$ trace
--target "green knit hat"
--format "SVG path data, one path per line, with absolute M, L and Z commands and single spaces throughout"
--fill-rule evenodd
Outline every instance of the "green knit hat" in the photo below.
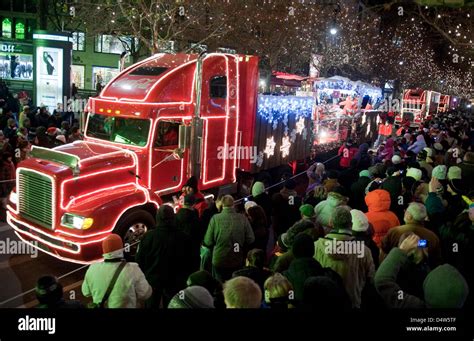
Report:
M 437 267 L 428 274 L 423 284 L 424 296 L 425 301 L 428 307 L 433 308 L 461 308 L 464 304 L 469 292 L 469 289 L 466 281 L 460 272 L 454 267 L 448 264 L 444 264 Z
M 368 177 L 370 178 L 371 176 L 370 172 L 367 170 L 363 170 L 359 173 L 359 177 Z
M 305 205 L 300 206 L 299 211 L 300 209 L 300 213 L 306 217 L 312 218 L 315 215 L 314 208 L 312 205 L 308 204 L 303 204 Z

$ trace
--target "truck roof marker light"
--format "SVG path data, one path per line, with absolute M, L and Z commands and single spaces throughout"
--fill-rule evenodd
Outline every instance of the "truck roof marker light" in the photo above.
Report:
M 113 111 L 111 109 L 107 109 L 107 113 L 111 113 Z
M 120 114 L 121 113 L 120 110 L 115 110 L 115 114 Z
M 104 110 L 105 109 L 101 108 L 100 107 L 99 112 L 103 113 L 101 112 L 104 112 Z
M 139 116 L 142 114 L 139 112 L 135 112 L 134 114 L 135 116 Z

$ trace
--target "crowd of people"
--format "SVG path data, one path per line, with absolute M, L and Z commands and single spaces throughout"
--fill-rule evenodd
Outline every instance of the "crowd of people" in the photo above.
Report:
M 267 193 L 265 183 L 258 181 L 253 183 L 251 196 L 242 201 L 226 195 L 208 203 L 199 190 L 197 178 L 191 177 L 183 188 L 177 212 L 169 205 L 162 205 L 156 216 L 156 228 L 145 233 L 133 261 L 125 261 L 122 239 L 113 233 L 103 241 L 104 261 L 90 265 L 82 285 L 83 294 L 90 298 L 94 307 L 207 308 L 254 308 L 344 311 L 354 309 L 369 311 L 387 308 L 452 308 L 473 307 L 472 293 L 468 290 L 474 286 L 474 269 L 471 264 L 474 254 L 474 122 L 459 113 L 447 113 L 433 118 L 417 128 L 405 128 L 400 137 L 389 137 L 376 149 L 346 141 L 339 150 L 340 162 L 338 169 L 327 169 L 323 163 L 315 162 L 306 171 L 308 183 L 306 190 L 297 191 L 298 183 L 289 178 L 273 193 Z M 77 307 L 79 303 L 65 301 L 57 288 L 61 286 L 54 277 L 46 276 L 38 281 L 37 294 L 43 307 L 66 306 Z M 40 283 L 54 283 L 55 293 L 50 292 Z
M 36 108 L 32 106 L 31 102 L 26 97 L 20 101 L 17 95 L 13 95 L 9 90 L 5 83 L 0 83 L 0 198 L 4 199 L 10 192 L 14 186 L 15 172 L 16 167 L 19 162 L 29 157 L 29 153 L 33 145 L 50 148 L 82 139 L 82 136 L 78 125 L 78 121 L 74 118 L 74 114 L 69 107 L 64 109 L 61 103 L 58 103 L 56 108 L 50 114 L 48 107 L 43 106 Z

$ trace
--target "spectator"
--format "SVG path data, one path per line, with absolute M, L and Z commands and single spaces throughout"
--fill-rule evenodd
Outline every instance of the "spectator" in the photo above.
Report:
M 279 193 L 275 193 L 272 198 L 272 206 L 273 210 L 272 215 L 272 225 L 276 236 L 277 236 L 287 231 L 289 227 L 293 225 L 298 220 L 300 215 L 298 209 L 302 201 L 295 190 L 296 184 L 294 180 L 290 179 L 285 181 L 283 189 L 281 189 Z
M 203 194 L 199 191 L 198 186 L 198 181 L 196 177 L 192 175 L 187 181 L 183 187 L 182 190 L 181 203 L 184 199 L 185 194 L 186 195 L 190 195 L 194 196 L 195 200 L 195 204 L 193 206 L 197 211 L 199 215 L 200 218 L 207 207 L 207 204 Z
M 214 300 L 213 298 L 207 289 L 201 286 L 190 286 L 181 291 L 174 296 L 169 303 L 168 308 L 173 309 L 207 309 L 214 308 Z
M 368 209 L 366 215 L 370 224 L 374 227 L 374 241 L 380 248 L 381 241 L 387 233 L 389 229 L 400 225 L 398 218 L 393 212 L 389 211 L 391 203 L 390 194 L 385 190 L 377 189 L 367 194 L 365 199 Z
M 279 273 L 275 273 L 266 280 L 264 284 L 264 293 L 265 302 L 268 307 L 272 309 L 279 310 L 285 310 L 293 307 L 292 303 L 294 294 L 293 287 L 286 277 Z
M 354 209 L 350 211 L 352 219 L 352 235 L 354 236 L 355 240 L 364 242 L 365 246 L 371 251 L 372 257 L 374 264 L 375 269 L 378 268 L 380 251 L 379 249 L 373 240 L 373 229 L 370 225 L 366 216 L 362 211 Z
M 340 279 L 338 280 L 329 276 L 314 276 L 307 278 L 304 284 L 303 301 L 301 307 L 303 310 L 314 311 L 320 311 L 322 310 L 332 312 L 339 312 L 337 313 L 348 311 L 351 309 L 351 302 Z
M 268 223 L 270 223 L 272 211 L 272 202 L 271 198 L 265 191 L 265 186 L 263 182 L 258 181 L 253 184 L 252 189 L 252 195 L 253 199 L 252 200 L 257 203 L 260 207 L 262 207 L 265 213 L 267 220 Z
M 195 202 L 194 196 L 187 194 L 184 198 L 183 206 L 179 209 L 176 215 L 176 225 L 178 229 L 184 232 L 188 235 L 191 240 L 192 246 L 192 254 L 196 256 L 193 259 L 194 263 L 190 266 L 192 271 L 197 271 L 200 266 L 200 261 L 199 257 L 197 257 L 200 253 L 201 242 L 202 242 L 205 232 L 200 224 L 198 212 L 193 206 Z
M 224 285 L 224 297 L 226 306 L 228 309 L 237 308 L 242 308 L 246 309 L 251 308 L 260 308 L 262 301 L 262 293 L 258 285 L 254 281 L 247 277 L 240 276 L 231 279 L 227 281 Z
M 258 249 L 251 249 L 247 254 L 246 262 L 246 266 L 242 269 L 235 271 L 232 275 L 232 277 L 244 276 L 252 279 L 256 283 L 260 286 L 263 293 L 264 284 L 267 278 L 273 274 L 268 269 L 264 268 L 265 260 L 265 251 Z
M 36 123 L 38 126 L 42 126 L 46 128 L 49 127 L 49 119 L 50 115 L 47 109 L 47 107 L 43 106 L 39 109 L 39 113 L 36 116 Z
M 340 147 L 338 151 L 338 155 L 341 156 L 340 162 L 339 164 L 341 168 L 349 168 L 350 166 L 351 161 L 357 153 L 358 149 L 357 148 L 353 146 L 352 140 L 349 139 Z
M 245 202 L 245 209 L 255 237 L 255 240 L 251 247 L 263 250 L 267 250 L 267 245 L 269 237 L 269 231 L 266 216 L 264 211 L 262 207 L 251 201 Z
M 369 149 L 369 144 L 365 143 L 361 144 L 356 155 L 355 154 L 354 160 L 356 160 L 356 169 L 360 171 L 368 169 L 372 164 L 372 162 L 371 158 L 368 153 Z
M 414 154 L 418 154 L 423 148 L 427 147 L 424 137 L 422 134 L 421 134 L 416 137 L 416 142 L 411 145 L 408 147 L 408 151 L 412 151 Z
M 436 234 L 424 227 L 424 223 L 427 217 L 427 210 L 423 204 L 412 202 L 414 203 L 410 203 L 405 213 L 404 219 L 405 225 L 400 226 L 390 229 L 382 241 L 381 247 L 384 254 L 387 255 L 391 250 L 399 245 L 399 242 L 402 235 L 408 233 L 414 233 L 422 239 L 427 240 L 427 244 L 429 253 L 429 257 L 430 263 L 433 267 L 441 263 L 441 252 L 439 239 Z
M 147 306 L 158 308 L 162 299 L 163 301 L 163 306 L 166 307 L 173 296 L 180 290 L 186 287 L 186 281 L 188 277 L 193 271 L 193 267 L 199 255 L 193 247 L 191 238 L 183 231 L 178 229 L 176 225 L 174 212 L 172 207 L 167 205 L 162 205 L 159 210 L 156 217 L 157 224 L 156 228 L 151 230 L 146 233 L 140 243 L 136 256 L 136 260 L 153 289 L 153 295 L 147 303 Z
M 219 281 L 212 277 L 211 273 L 201 270 L 193 273 L 188 277 L 187 284 L 188 287 L 195 286 L 200 286 L 206 288 L 213 297 L 214 301 L 214 305 L 216 309 L 225 309 L 225 306 L 223 292 L 223 286 Z
M 252 228 L 246 217 L 243 215 L 235 212 L 233 199 L 231 195 L 227 195 L 222 198 L 223 209 L 221 213 L 216 214 L 212 217 L 204 239 L 204 243 L 208 248 L 212 249 L 212 254 L 213 276 L 222 282 L 230 278 L 233 272 L 239 269 L 244 265 L 245 255 L 245 250 L 256 240 Z
M 304 282 L 308 277 L 324 275 L 323 267 L 313 258 L 315 252 L 314 247 L 314 243 L 312 239 L 309 235 L 302 233 L 295 236 L 291 249 L 294 258 L 290 264 L 288 270 L 283 273 L 287 279 L 291 282 L 295 292 L 294 297 L 296 305 L 302 301 L 303 297 Z
M 58 103 L 56 108 L 53 112 L 53 114 L 49 117 L 48 122 L 48 126 L 51 127 L 53 126 L 57 128 L 61 128 L 62 119 L 63 113 L 63 107 L 61 103 Z
M 308 192 L 304 202 L 305 204 L 309 204 L 313 206 L 313 207 L 318 205 L 321 202 L 327 199 L 327 194 L 328 194 L 325 187 L 321 185 L 319 185 L 309 192 Z
M 75 126 L 74 125 L 71 129 L 71 133 L 68 138 L 68 143 L 75 142 L 73 141 L 83 140 L 83 137 L 81 133 L 80 132 L 79 127 Z
M 472 152 L 468 152 L 464 155 L 463 162 L 458 166 L 461 168 L 462 174 L 462 178 L 463 178 L 465 182 L 465 186 L 468 191 L 473 191 L 474 189 L 474 152 L 470 151 Z
M 321 185 L 325 179 L 326 177 L 325 167 L 323 163 L 314 162 L 308 169 L 306 173 L 308 178 L 308 186 L 306 192 L 308 192 L 312 190 L 317 186 Z
M 403 292 L 397 282 L 397 277 L 401 268 L 408 260 L 407 254 L 418 247 L 419 238 L 413 233 L 401 243 L 399 247 L 393 248 L 385 259 L 381 264 L 375 275 L 375 283 L 377 290 L 389 308 L 406 308 L 410 309 L 431 308 L 442 308 L 447 309 L 458 308 L 462 308 L 469 292 L 469 289 L 465 279 L 456 268 L 448 264 L 440 265 L 429 273 L 423 284 L 423 289 L 424 299 Z M 400 298 L 402 294 L 403 299 Z
M 23 110 L 19 115 L 19 127 L 22 128 L 24 127 L 24 122 L 29 116 L 30 111 L 30 107 L 27 105 L 26 104 L 23 108 Z
M 330 231 L 330 224 L 331 218 L 335 211 L 338 206 L 346 205 L 347 201 L 347 198 L 341 194 L 337 192 L 330 192 L 327 199 L 321 202 L 316 206 L 314 210 L 316 215 L 316 222 L 322 226 L 326 231 Z
M 336 188 L 340 187 L 341 185 L 338 181 L 338 179 L 339 175 L 337 171 L 333 170 L 331 170 L 327 172 L 327 178 L 323 183 L 323 185 L 328 193 L 333 191 Z
M 352 208 L 357 209 L 363 211 L 367 211 L 367 206 L 365 202 L 365 190 L 371 181 L 371 176 L 369 170 L 362 170 L 359 174 L 358 180 L 351 185 L 350 190 L 351 188 L 350 198 L 349 202 Z
M 361 300 L 362 292 L 367 282 L 372 282 L 374 274 L 374 264 L 370 250 L 363 242 L 356 241 L 351 231 L 352 221 L 352 216 L 349 210 L 343 207 L 338 207 L 335 211 L 332 220 L 332 225 L 333 229 L 326 237 L 318 239 L 315 243 L 315 251 L 314 258 L 324 267 L 329 267 L 340 275 L 352 303 L 352 307 L 359 308 L 361 305 Z
M 63 297 L 63 287 L 54 276 L 43 276 L 38 279 L 35 290 L 36 297 L 39 303 L 37 308 L 58 309 L 64 309 L 85 308 L 79 301 L 73 300 L 65 300 Z
M 146 279 L 138 264 L 124 261 L 123 244 L 122 239 L 117 234 L 111 234 L 106 237 L 102 243 L 104 261 L 91 264 L 86 273 L 82 286 L 82 294 L 87 297 L 92 297 L 93 303 L 98 306 L 105 306 L 106 303 L 109 308 L 136 308 L 140 305 L 140 301 L 148 299 L 152 293 L 152 289 Z
M 1 197 L 3 202 L 8 196 L 15 185 L 15 181 L 11 181 L 16 178 L 16 169 L 12 159 L 13 158 L 12 154 L 8 153 L 9 152 L 4 152 L 1 157 L 2 157 L 2 162 L 0 165 L 0 182 L 1 180 L 0 187 L 1 188 L 0 195 L 0 199 Z
M 427 173 L 429 178 L 431 178 L 433 169 L 433 151 L 431 148 L 425 147 L 424 149 L 419 152 L 417 156 L 417 160 L 419 163 L 421 168 L 425 169 Z

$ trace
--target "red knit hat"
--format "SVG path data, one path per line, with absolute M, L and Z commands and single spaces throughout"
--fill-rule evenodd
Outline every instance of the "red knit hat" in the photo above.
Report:
M 102 243 L 103 254 L 105 254 L 122 249 L 123 249 L 123 243 L 122 239 L 119 235 L 115 234 L 111 234 L 105 238 Z

